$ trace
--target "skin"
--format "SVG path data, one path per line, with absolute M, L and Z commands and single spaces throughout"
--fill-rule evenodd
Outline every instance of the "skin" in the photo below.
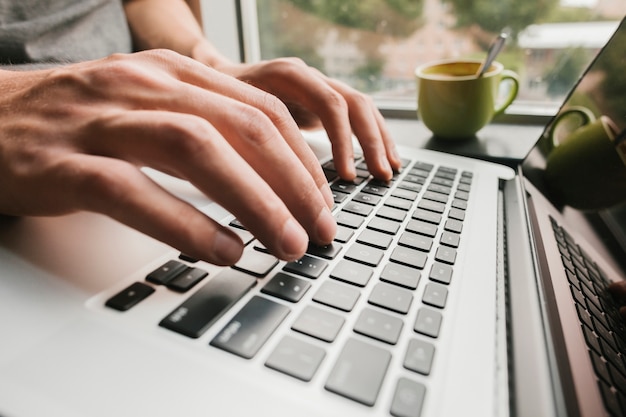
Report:
M 389 179 L 401 164 L 381 116 L 369 98 L 292 58 L 238 65 L 227 60 L 206 40 L 184 1 L 178 0 L 133 0 L 124 4 L 136 49 L 145 51 L 38 71 L 0 71 L 0 195 L 0 213 L 11 215 L 59 215 L 84 210 L 102 213 L 166 243 L 191 256 L 221 265 L 233 264 L 240 258 L 244 246 L 236 235 L 186 203 L 168 193 L 139 169 L 146 165 L 188 180 L 236 216 L 272 253 L 284 260 L 302 257 L 310 240 L 319 244 L 331 243 L 337 227 L 330 211 L 332 196 L 317 160 L 302 138 L 300 127 L 322 126 L 327 130 L 340 175 L 348 180 L 354 177 L 352 133 L 359 139 L 371 172 L 378 178 Z

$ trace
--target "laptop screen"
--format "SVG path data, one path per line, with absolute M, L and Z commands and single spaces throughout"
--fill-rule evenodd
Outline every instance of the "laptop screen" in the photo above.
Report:
M 626 143 L 626 23 L 626 19 L 621 23 L 608 43 L 598 54 L 570 94 L 557 115 L 548 125 L 541 137 L 522 163 L 522 174 L 549 199 L 551 203 L 564 214 L 575 213 L 577 218 L 586 219 L 591 228 L 609 247 L 615 262 L 626 270 Z

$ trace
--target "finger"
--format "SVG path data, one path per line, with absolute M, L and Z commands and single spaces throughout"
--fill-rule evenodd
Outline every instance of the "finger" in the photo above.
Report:
M 229 144 L 215 128 L 204 119 L 187 114 L 157 111 L 115 112 L 92 124 L 99 131 L 105 131 L 110 139 L 99 142 L 98 148 L 93 151 L 133 161 L 137 164 L 145 164 L 162 170 L 166 167 L 175 174 L 190 181 L 205 193 L 237 217 L 272 253 L 281 258 L 291 260 L 301 257 L 306 249 L 308 239 L 303 226 L 311 237 L 322 236 L 321 240 L 328 244 L 334 236 L 336 226 L 333 217 L 323 217 L 329 211 L 310 176 L 281 139 L 275 141 L 289 152 L 286 156 L 277 156 L 271 145 L 247 151 L 261 154 L 257 158 L 267 162 L 258 172 Z M 214 106 L 229 109 L 240 114 L 246 108 L 239 102 Z M 262 175 L 274 182 L 275 192 Z M 211 101 L 220 100 L 217 96 Z M 261 163 L 253 161 L 256 166 Z
M 243 250 L 243 244 L 236 234 L 220 225 L 187 203 L 171 195 L 151 180 L 136 167 L 124 161 L 105 157 L 77 154 L 58 159 L 55 171 L 64 187 L 55 187 L 56 190 L 63 190 L 64 194 L 55 196 L 69 202 L 71 206 L 105 214 L 129 226 L 161 241 L 193 257 L 220 265 L 232 265 L 239 259 Z
M 174 69 L 179 80 L 197 87 L 220 94 L 260 110 L 266 114 L 271 120 L 283 139 L 297 156 L 315 182 L 329 208 L 333 207 L 333 198 L 328 183 L 317 158 L 305 141 L 297 125 L 286 107 L 280 100 L 264 91 L 207 67 L 193 60 L 188 60 L 183 57 L 176 57 L 175 61 L 182 60 L 181 65 L 177 65 Z M 187 109 L 186 111 L 206 118 L 208 115 L 206 110 L 200 112 Z M 190 104 L 189 96 L 183 96 L 183 103 Z
M 608 288 L 610 293 L 611 293 L 616 300 L 621 303 L 626 303 L 626 281 L 617 281 L 619 282 L 614 282 L 610 284 Z

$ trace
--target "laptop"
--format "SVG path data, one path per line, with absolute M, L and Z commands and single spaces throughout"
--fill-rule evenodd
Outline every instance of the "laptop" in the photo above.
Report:
M 1 417 L 43 416 L 457 416 L 620 416 L 626 414 L 625 332 L 617 307 L 605 287 L 626 277 L 626 210 L 621 182 L 601 180 L 595 187 L 546 181 L 555 123 L 551 122 L 517 170 L 477 159 L 406 147 L 401 149 L 405 167 L 387 184 L 371 179 L 362 160 L 357 160 L 359 178 L 350 184 L 337 179 L 328 148 L 311 137 L 335 195 L 334 214 L 340 226 L 336 241 L 324 248 L 312 247 L 301 260 L 288 263 L 274 259 L 231 215 L 187 183 L 146 169 L 163 186 L 238 233 L 247 244 L 242 260 L 233 268 L 217 267 L 194 259 L 99 214 L 81 213 L 52 218 L 1 218 L 0 225 L 0 413 Z M 621 132 L 626 128 L 624 108 L 626 23 L 622 23 L 563 105 L 561 113 L 577 106 L 611 118 Z M 584 194 L 596 190 L 617 198 L 599 202 Z M 573 203 L 561 190 L 573 186 L 579 201 Z M 592 179 L 595 174 L 584 160 L 578 168 Z

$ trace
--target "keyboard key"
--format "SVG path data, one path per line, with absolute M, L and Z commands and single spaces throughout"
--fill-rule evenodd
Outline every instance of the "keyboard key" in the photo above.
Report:
M 367 228 L 392 235 L 396 235 L 400 227 L 400 223 L 391 220 L 385 219 L 379 217 L 375 217 L 368 223 Z
M 377 212 L 375 216 L 399 222 L 405 221 L 406 213 L 404 210 L 402 210 L 386 206 L 382 206 Z
M 454 264 L 457 254 L 456 249 L 449 247 L 445 246 L 441 246 L 437 248 L 435 258 L 437 261 L 449 264 Z
M 406 190 L 411 192 L 418 193 L 422 190 L 424 181 L 422 179 L 416 178 L 416 180 L 421 180 L 421 182 L 414 181 L 410 181 L 406 180 L 399 183 L 398 185 L 398 189 Z M 413 198 L 409 198 L 409 200 L 413 201 L 415 199 Z
M 362 192 L 378 196 L 384 196 L 389 190 L 389 188 L 374 184 L 370 181 L 371 182 L 363 187 Z
M 171 289 L 178 292 L 185 292 L 189 290 L 206 277 L 208 276 L 208 272 L 198 268 L 188 268 L 167 283 L 167 288 Z
M 425 304 L 440 308 L 444 308 L 446 303 L 448 291 L 446 287 L 440 284 L 434 283 L 428 283 L 425 288 L 422 300 Z
M 283 270 L 309 278 L 316 279 L 321 275 L 328 265 L 329 264 L 325 261 L 308 255 L 304 255 L 301 259 L 287 263 L 283 268 Z
M 443 204 L 447 203 L 448 199 L 448 195 L 432 191 L 427 191 L 423 194 L 423 198 L 429 200 L 436 202 L 442 203 Z
M 336 234 L 334 240 L 340 243 L 347 243 L 352 237 L 355 231 L 350 228 L 344 226 L 338 225 Z
M 372 194 L 362 193 L 358 193 L 353 199 L 353 201 L 358 202 L 369 205 L 374 206 L 378 204 L 381 198 L 381 197 Z
M 438 213 L 443 213 L 445 209 L 445 204 L 438 202 L 430 200 L 426 200 L 422 199 L 418 204 L 418 208 L 431 211 Z
M 324 282 L 313 297 L 314 301 L 345 311 L 351 311 L 354 307 L 360 295 L 360 291 L 354 287 L 334 281 L 328 281 Z
M 411 201 L 413 201 L 417 199 L 418 194 L 417 192 L 404 189 L 397 188 L 392 194 L 392 196 L 403 199 Z
M 334 243 L 328 244 L 330 245 L 321 246 L 310 243 L 307 250 L 308 254 L 312 255 L 326 259 L 334 259 L 341 250 L 342 249 L 342 245 Z
M 265 277 L 278 263 L 278 259 L 271 255 L 254 249 L 254 247 L 247 247 L 244 251 L 242 256 L 238 262 L 233 267 L 233 268 L 250 274 L 256 277 Z
M 360 243 L 378 248 L 383 250 L 388 249 L 392 242 L 393 237 L 387 234 L 369 229 L 365 229 L 358 237 L 356 241 Z
M 337 191 L 331 191 L 332 193 L 333 199 L 336 204 L 340 204 L 344 202 L 349 196 L 349 194 Z
M 351 339 L 347 342 L 337 360 L 325 385 L 325 389 L 368 406 L 373 406 L 377 399 L 379 391 L 387 371 L 388 366 L 392 355 L 386 350 L 355 339 Z
M 369 281 L 373 273 L 372 268 L 361 264 L 346 260 L 341 260 L 335 267 L 329 277 L 342 281 L 356 285 L 363 288 Z
M 451 208 L 448 215 L 449 218 L 457 220 L 462 221 L 465 219 L 465 211 L 463 210 L 458 209 L 454 208 Z
M 415 249 L 426 252 L 429 252 L 432 247 L 433 243 L 433 239 L 429 237 L 422 235 L 410 232 L 404 232 L 400 237 L 398 242 L 400 245 Z
M 293 324 L 291 329 L 310 336 L 330 343 L 334 341 L 345 321 L 342 317 L 336 314 L 320 308 L 312 306 L 307 306 Z
M 462 200 L 458 199 L 454 199 L 451 204 L 453 208 L 457 208 L 462 210 L 466 210 L 467 208 L 467 201 Z
M 420 340 L 412 339 L 409 344 L 403 364 L 405 368 L 419 373 L 424 375 L 428 375 L 430 374 L 435 351 L 435 347 L 430 343 Z
M 413 220 L 408 221 L 406 228 L 407 231 L 424 235 L 430 237 L 435 237 L 437 230 L 437 225 L 429 223 L 418 220 Z
M 414 330 L 419 333 L 435 338 L 437 338 L 439 335 L 442 318 L 441 313 L 430 309 L 425 308 L 421 308 L 418 312 L 414 327 Z
M 331 190 L 345 193 L 349 194 L 356 190 L 357 186 L 358 185 L 353 182 L 349 182 L 344 180 L 340 180 L 330 185 Z
M 397 285 L 411 289 L 416 289 L 418 285 L 421 275 L 419 270 L 395 263 L 388 263 L 382 271 L 380 279 L 383 281 L 389 282 Z
M 444 231 L 441 236 L 440 241 L 441 244 L 452 247 L 453 248 L 458 248 L 460 241 L 460 234 Z
M 324 349 L 291 336 L 285 336 L 275 348 L 264 364 L 268 367 L 304 381 L 310 381 L 314 375 L 326 354 Z
M 290 312 L 289 308 L 283 305 L 259 296 L 254 296 L 212 340 L 211 345 L 222 349 L 247 359 L 251 359 L 264 344 L 273 333 L 279 325 Z
M 409 310 L 413 297 L 412 293 L 410 291 L 385 283 L 377 283 L 374 287 L 368 300 L 370 304 L 376 305 L 405 315 Z
M 413 219 L 420 220 L 437 225 L 441 222 L 442 218 L 441 214 L 430 211 L 423 209 L 417 208 L 412 216 Z
M 256 279 L 244 273 L 231 269 L 226 269 L 207 282 L 201 289 L 197 291 L 161 321 L 158 325 L 193 338 L 198 338 L 220 317 L 251 288 L 256 284 Z
M 445 222 L 444 226 L 444 230 L 451 232 L 460 233 L 462 232 L 463 224 L 461 221 L 453 219 L 449 219 Z
M 393 251 L 390 257 L 391 261 L 404 265 L 415 268 L 422 269 L 424 268 L 427 260 L 427 254 L 423 252 L 402 246 L 397 246 Z
M 351 213 L 345 211 L 341 211 L 335 214 L 335 219 L 338 225 L 344 226 L 353 229 L 359 228 L 364 221 L 364 217 Z
M 436 183 L 431 183 L 426 190 L 438 193 L 447 195 L 451 194 L 452 190 L 451 187 Z
M 174 260 L 170 260 L 155 270 L 151 272 L 146 276 L 146 280 L 153 283 L 161 285 L 165 285 L 166 284 L 177 275 L 186 269 L 188 267 L 184 263 Z
M 361 263 L 366 265 L 375 267 L 379 264 L 385 254 L 382 250 L 358 243 L 354 243 L 354 244 L 350 246 L 344 256 L 346 259 Z
M 432 265 L 429 277 L 429 279 L 433 281 L 445 284 L 449 284 L 451 280 L 452 272 L 452 267 L 438 262 L 436 262 Z
M 369 337 L 394 345 L 397 343 L 403 326 L 403 321 L 398 317 L 369 308 L 364 308 L 360 315 L 354 327 L 354 331 Z
M 247 230 L 239 228 L 240 227 L 229 227 L 229 229 L 239 236 L 239 237 L 242 241 L 244 245 L 244 246 L 249 244 L 250 242 L 254 240 L 254 235 Z
M 352 201 L 344 206 L 343 211 L 349 213 L 365 217 L 369 215 L 373 211 L 373 207 L 359 202 Z
M 407 211 L 411 208 L 412 204 L 411 201 L 397 197 L 395 197 L 391 196 L 384 201 L 383 205 L 396 208 Z
M 308 290 L 310 287 L 310 283 L 303 279 L 279 272 L 260 290 L 264 293 L 291 302 L 298 302 Z
M 139 282 L 135 282 L 106 301 L 105 305 L 119 311 L 126 311 L 133 307 L 153 293 L 155 292 L 155 289 L 145 283 Z
M 395 389 L 390 412 L 393 417 L 420 417 L 423 404 L 426 393 L 426 389 L 424 385 L 403 377 L 399 379 Z

